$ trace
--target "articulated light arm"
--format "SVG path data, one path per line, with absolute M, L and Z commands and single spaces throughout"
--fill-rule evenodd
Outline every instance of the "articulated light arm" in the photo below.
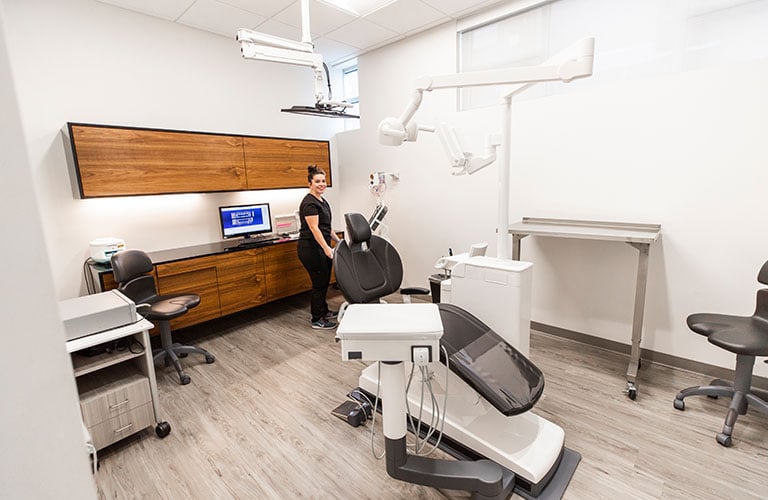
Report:
M 415 141 L 418 130 L 425 129 L 411 122 L 423 99 L 424 92 L 438 89 L 507 84 L 521 84 L 511 92 L 516 93 L 535 83 L 554 81 L 570 82 L 574 79 L 590 76 L 593 68 L 594 38 L 585 38 L 550 59 L 541 65 L 461 73 L 422 78 L 417 81 L 411 100 L 399 118 L 386 118 L 379 124 L 379 140 L 380 144 L 397 146 L 407 141 Z
M 238 29 L 236 39 L 240 44 L 241 52 L 244 58 L 310 67 L 314 73 L 314 92 L 316 107 L 331 110 L 341 110 L 354 106 L 348 103 L 331 101 L 330 88 L 326 99 L 324 84 L 327 78 L 322 55 L 314 52 L 314 48 L 310 34 L 308 0 L 301 0 L 302 20 L 302 38 L 300 42 L 271 35 L 244 28 Z

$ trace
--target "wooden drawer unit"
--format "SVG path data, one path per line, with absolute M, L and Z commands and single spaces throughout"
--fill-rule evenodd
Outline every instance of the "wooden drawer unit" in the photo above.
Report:
M 243 137 L 243 143 L 244 155 L 249 189 L 266 189 L 307 187 L 307 167 L 312 164 L 322 168 L 326 173 L 327 184 L 331 187 L 330 150 L 328 141 Z
M 218 287 L 221 315 L 226 315 L 266 303 L 266 292 L 263 259 L 263 248 L 246 250 L 216 255 L 216 265 L 218 281 Z
M 243 158 L 242 136 L 119 127 L 70 123 L 68 128 L 80 193 L 83 198 L 94 197 L 243 190 L 248 189 Z
M 199 305 L 180 317 L 171 321 L 171 330 L 203 322 L 221 316 L 219 297 L 218 282 L 215 256 L 206 256 L 190 259 L 156 265 L 158 292 L 161 295 L 184 293 L 193 293 L 199 295 L 201 300 Z
M 115 442 L 136 432 L 152 425 L 154 421 L 153 407 L 151 402 L 147 402 L 146 404 L 129 410 L 89 428 L 94 445 L 97 450 L 105 447 Z
M 264 258 L 264 264 L 266 279 L 267 300 L 270 301 L 300 293 L 311 289 L 311 281 L 297 254 L 297 241 L 272 246 L 265 249 Z
M 134 373 L 116 383 L 102 386 L 94 390 L 80 390 L 81 397 L 80 402 L 81 411 L 85 424 L 89 427 L 115 417 L 127 411 L 151 402 L 151 394 L 148 378 Z

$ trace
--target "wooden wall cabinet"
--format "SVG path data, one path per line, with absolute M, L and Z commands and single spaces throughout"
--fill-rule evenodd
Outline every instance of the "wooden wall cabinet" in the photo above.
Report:
M 307 166 L 315 164 L 326 172 L 327 185 L 331 185 L 330 153 L 327 141 L 319 141 L 243 137 L 243 143 L 244 155 L 249 189 L 275 189 L 307 186 Z
M 260 137 L 72 123 L 67 123 L 69 154 L 73 178 L 81 198 L 139 195 L 212 192 L 307 187 L 307 165 L 315 164 L 326 170 L 328 185 L 331 185 L 329 141 Z
M 248 189 L 242 150 L 242 137 L 235 136 L 99 126 L 76 124 L 69 124 L 70 139 L 72 143 L 81 197 L 94 197 L 244 190 Z

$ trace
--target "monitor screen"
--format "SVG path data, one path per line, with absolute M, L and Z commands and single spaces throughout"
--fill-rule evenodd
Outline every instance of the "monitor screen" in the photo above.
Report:
M 219 207 L 220 220 L 223 238 L 247 237 L 260 234 L 272 232 L 272 227 L 269 204 L 267 203 L 259 203 L 261 204 L 242 205 Z

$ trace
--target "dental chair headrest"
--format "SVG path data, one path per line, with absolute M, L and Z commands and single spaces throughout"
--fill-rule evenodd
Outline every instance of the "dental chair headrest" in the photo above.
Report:
M 347 233 L 349 236 L 349 241 L 353 244 L 357 244 L 370 241 L 372 235 L 370 227 L 366 219 L 359 213 L 349 213 L 345 214 L 345 218 Z

